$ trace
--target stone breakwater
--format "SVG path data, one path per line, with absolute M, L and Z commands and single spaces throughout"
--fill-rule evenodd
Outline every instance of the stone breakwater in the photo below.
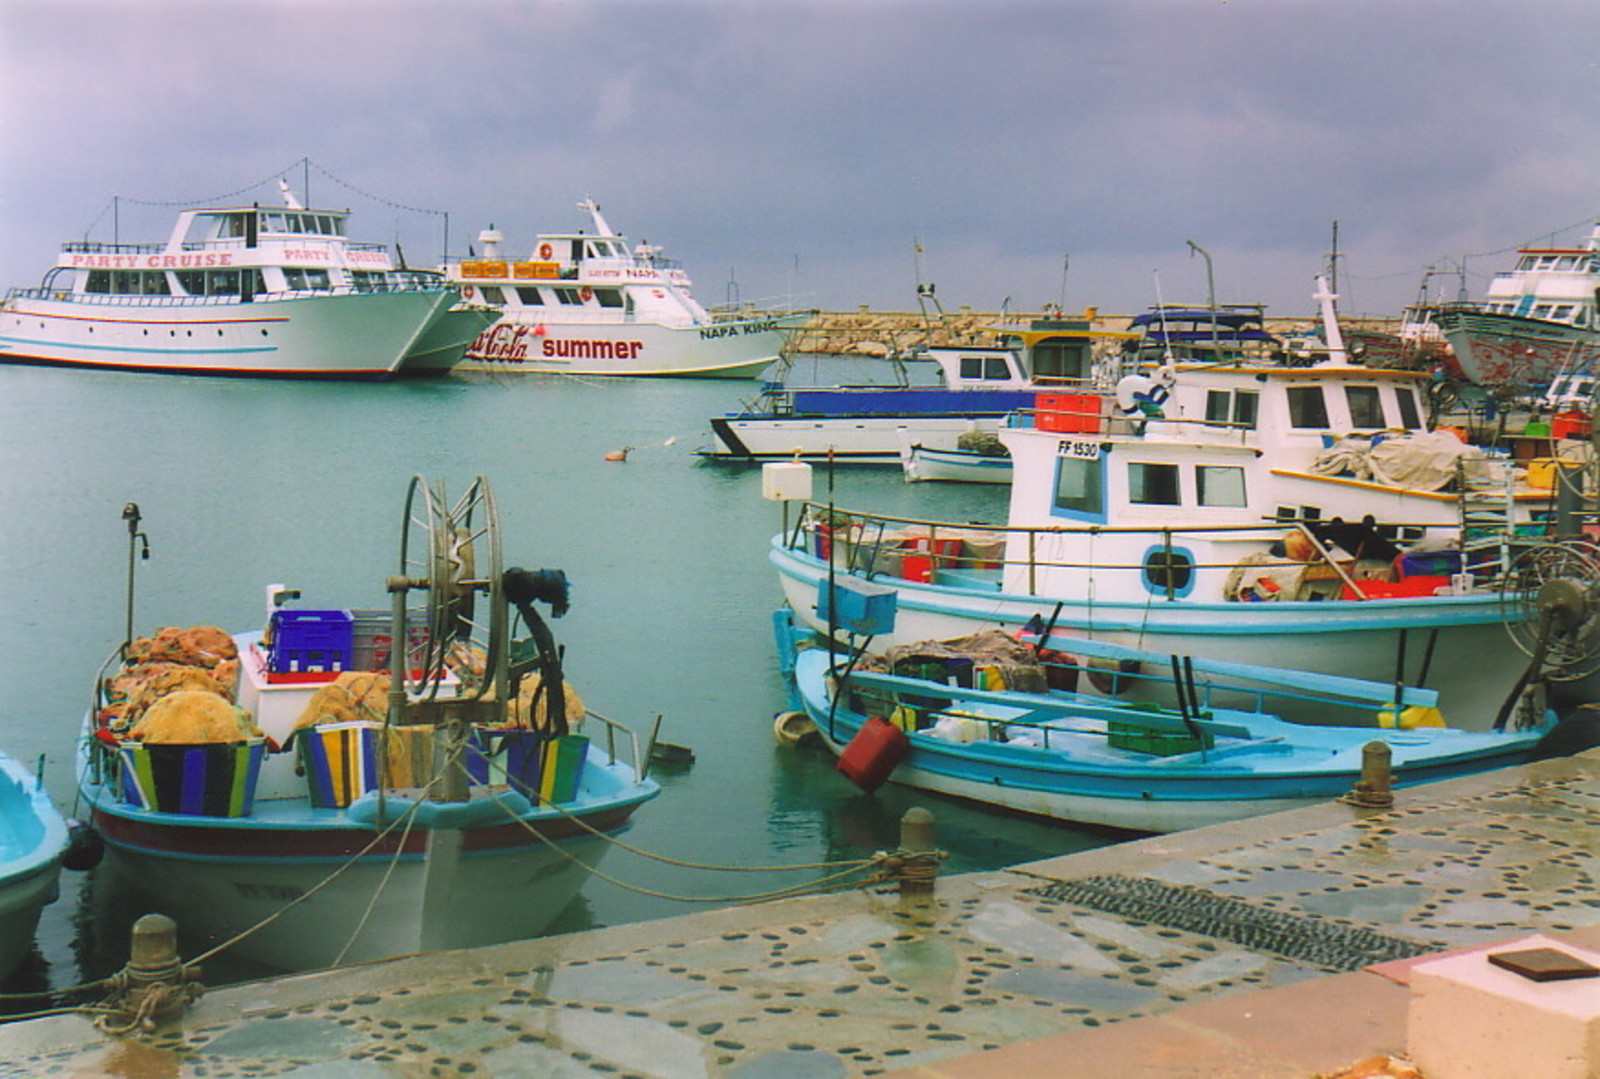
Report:
M 1089 320 L 1098 331 L 1126 331 L 1132 322 L 1132 315 L 1102 313 L 1095 309 L 1070 312 L 978 312 L 965 307 L 947 313 L 911 311 L 873 311 L 864 306 L 854 311 L 818 311 L 792 338 L 787 350 L 794 353 L 882 356 L 901 355 L 926 345 L 997 345 L 1000 326 L 1025 326 L 1037 319 Z M 1299 319 L 1269 319 L 1266 328 L 1277 336 L 1309 332 L 1316 323 L 1310 317 Z M 1394 330 L 1397 318 L 1366 318 L 1341 320 L 1346 329 Z

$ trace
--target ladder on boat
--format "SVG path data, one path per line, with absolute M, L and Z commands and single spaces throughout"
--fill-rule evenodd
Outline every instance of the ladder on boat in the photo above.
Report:
M 1516 553 L 1517 545 L 1513 483 L 1509 470 L 1500 482 L 1469 479 L 1464 461 L 1459 458 L 1455 463 L 1462 571 L 1481 578 L 1495 578 L 1507 572 Z

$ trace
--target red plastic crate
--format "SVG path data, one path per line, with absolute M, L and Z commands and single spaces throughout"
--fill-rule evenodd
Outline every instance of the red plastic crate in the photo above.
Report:
M 1450 585 L 1452 579 L 1448 576 L 1417 575 L 1404 578 L 1398 581 L 1364 580 L 1357 581 L 1366 599 L 1434 596 L 1438 589 Z M 1342 599 L 1356 599 L 1350 585 L 1345 583 L 1342 590 Z
M 1038 430 L 1066 433 L 1098 433 L 1101 425 L 1101 398 L 1094 394 L 1039 394 L 1036 399 L 1035 426 Z

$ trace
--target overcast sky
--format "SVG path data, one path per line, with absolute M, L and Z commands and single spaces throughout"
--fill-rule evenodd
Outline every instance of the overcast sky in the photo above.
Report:
M 536 232 L 578 228 L 577 200 L 592 195 L 620 233 L 659 244 L 687 265 L 702 301 L 795 299 L 806 307 L 915 309 L 919 273 L 948 308 L 1036 310 L 1046 301 L 1132 313 L 1154 302 L 1206 299 L 1206 264 L 1187 240 L 1210 253 L 1218 301 L 1266 301 L 1278 315 L 1308 314 L 1313 275 L 1325 265 L 1337 220 L 1343 310 L 1391 314 L 1415 297 L 1427 267 L 1453 273 L 1464 258 L 1472 297 L 1520 244 L 1579 241 L 1600 211 L 1600 10 L 1595 0 L 805 0 L 0 0 L 0 286 L 34 286 L 66 239 L 164 240 L 177 206 L 140 203 L 274 202 L 280 174 L 319 205 L 351 208 L 356 238 L 401 243 L 411 264 L 436 264 L 446 237 L 455 256 L 492 220 L 517 256 L 532 250 Z M 1434 280 L 1454 296 L 1456 277 Z

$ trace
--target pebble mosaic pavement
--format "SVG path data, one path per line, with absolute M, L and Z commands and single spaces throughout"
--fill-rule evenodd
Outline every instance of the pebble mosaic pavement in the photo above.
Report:
M 904 900 L 890 892 L 859 892 L 742 908 L 457 953 L 446 953 L 213 990 L 172 1029 L 136 1038 L 108 1039 L 77 1016 L 0 1026 L 0 1075 L 337 1079 L 448 1077 L 820 1079 L 883 1074 L 1023 1041 L 1160 1013 L 1212 997 L 1303 982 L 1360 965 L 1362 947 L 1377 947 L 1372 959 L 1467 946 L 1600 923 L 1600 753 L 1400 792 L 1394 809 L 1374 811 L 1333 804 L 1248 822 L 1131 842 L 1004 871 L 941 879 L 933 900 Z M 1072 900 L 1087 878 L 1134 882 L 1147 902 L 1132 916 L 1110 902 Z

